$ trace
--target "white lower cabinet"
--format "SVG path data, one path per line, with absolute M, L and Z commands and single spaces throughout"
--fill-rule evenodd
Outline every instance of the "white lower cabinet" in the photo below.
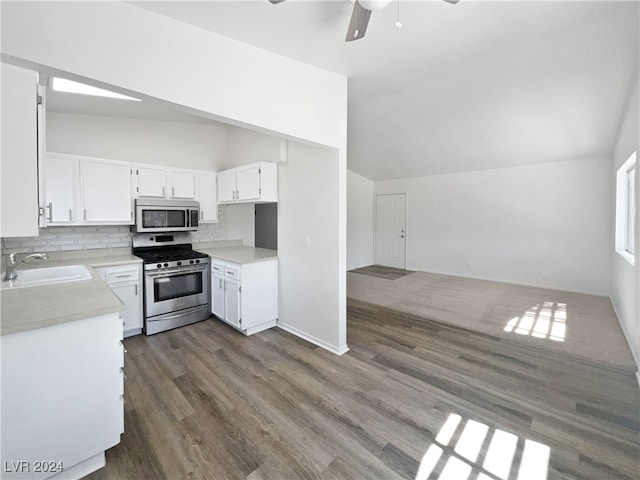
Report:
M 104 451 L 119 443 L 124 429 L 123 369 L 124 363 L 123 328 L 117 312 L 104 315 L 3 336 L 0 340 L 2 355 L 1 373 L 2 405 L 1 423 L 2 429 L 1 461 L 3 479 L 39 480 L 58 475 L 62 478 L 81 478 L 105 465 Z
M 126 265 L 120 265 L 94 268 L 95 272 L 102 278 L 116 295 L 126 305 L 126 310 L 120 313 L 120 315 L 124 323 L 124 336 L 126 337 L 142 333 L 143 323 L 142 280 L 142 269 L 141 264 L 130 264 Z
M 211 258 L 212 280 L 212 314 L 247 335 L 253 334 L 272 327 L 276 325 L 278 314 L 278 264 L 277 259 L 240 264 L 219 259 Z

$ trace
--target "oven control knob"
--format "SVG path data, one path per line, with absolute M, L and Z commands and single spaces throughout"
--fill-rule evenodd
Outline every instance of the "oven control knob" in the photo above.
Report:
M 179 260 L 177 263 L 177 266 L 181 266 L 182 264 L 181 260 L 180 262 Z
M 195 260 L 196 263 L 200 263 L 200 260 L 196 259 L 198 260 Z
M 190 264 L 193 264 L 195 262 L 192 260 L 190 260 Z
M 168 267 L 169 266 L 168 263 L 164 263 L 164 267 Z
M 162 264 L 157 264 L 157 268 L 161 268 L 162 266 Z

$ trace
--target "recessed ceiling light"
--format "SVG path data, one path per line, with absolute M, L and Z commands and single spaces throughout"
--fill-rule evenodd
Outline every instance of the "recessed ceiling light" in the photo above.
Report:
M 114 92 L 65 79 L 56 77 L 52 77 L 51 82 L 51 86 L 52 90 L 61 92 L 97 96 L 136 101 L 141 101 L 141 100 Z

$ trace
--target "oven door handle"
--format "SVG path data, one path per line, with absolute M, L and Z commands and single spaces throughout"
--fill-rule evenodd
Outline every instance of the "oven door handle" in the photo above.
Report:
M 190 314 L 203 310 L 208 309 L 208 304 L 203 306 L 191 309 L 186 309 L 189 311 L 184 311 L 180 313 L 175 315 L 167 316 L 162 315 L 161 318 L 156 319 L 159 320 L 167 320 L 181 317 Z
M 146 276 L 150 278 L 168 277 L 185 274 L 194 273 L 204 272 L 208 269 L 205 267 L 202 268 L 185 270 L 179 269 L 170 272 L 154 273 L 146 273 Z

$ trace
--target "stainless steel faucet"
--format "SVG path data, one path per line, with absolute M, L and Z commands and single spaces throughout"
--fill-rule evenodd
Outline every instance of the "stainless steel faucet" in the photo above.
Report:
M 16 270 L 22 263 L 26 263 L 30 259 L 35 258 L 41 260 L 46 260 L 48 257 L 48 255 L 41 253 L 36 253 L 27 255 L 20 260 L 17 260 L 16 257 L 19 253 L 15 252 L 9 255 L 9 259 L 6 268 L 5 277 L 2 279 L 5 281 L 14 280 L 17 278 L 17 274 Z

